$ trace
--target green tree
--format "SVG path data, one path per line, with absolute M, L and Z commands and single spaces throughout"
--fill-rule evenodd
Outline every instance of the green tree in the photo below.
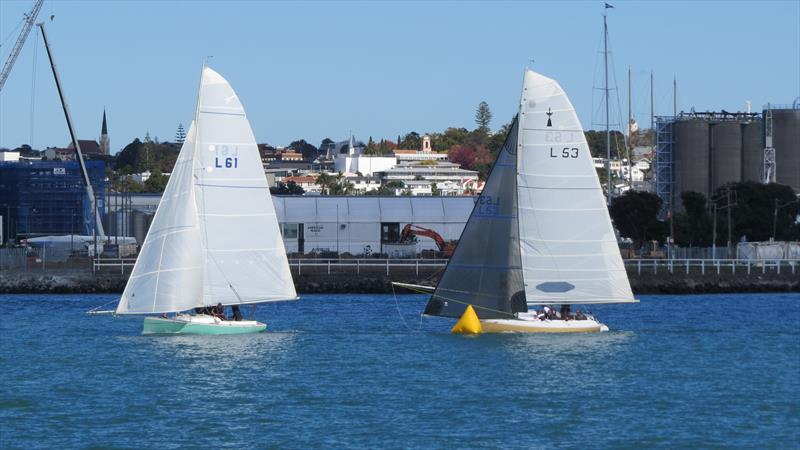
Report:
M 179 123 L 179 124 L 176 131 L 175 139 L 176 143 L 181 144 L 185 143 L 184 142 L 186 137 L 186 133 L 182 124 L 183 123 Z
M 490 130 L 489 126 L 491 122 L 492 116 L 489 106 L 485 101 L 481 101 L 478 106 L 476 110 L 475 117 L 475 122 L 478 126 L 478 130 L 482 130 L 483 134 L 489 135 Z
M 162 174 L 161 170 L 155 169 L 144 183 L 144 188 L 146 192 L 156 193 L 160 193 L 164 191 L 166 187 L 169 177 Z
M 662 200 L 654 194 L 648 192 L 634 191 L 628 191 L 623 195 L 612 199 L 609 211 L 613 221 L 622 236 L 632 240 L 636 248 L 640 247 L 645 241 L 656 240 L 663 243 L 668 235 L 668 225 L 658 220 L 657 216 L 661 206 Z
M 404 136 L 400 142 L 398 142 L 398 148 L 405 149 L 420 149 L 422 145 L 422 140 L 420 135 L 416 132 L 412 131 Z
M 316 179 L 315 183 L 321 187 L 321 195 L 327 195 L 330 191 L 330 187 L 337 181 L 334 177 L 326 173 L 321 173 Z
M 270 187 L 271 194 L 276 195 L 302 195 L 306 192 L 302 187 L 298 186 L 294 181 L 289 181 L 288 183 L 278 182 L 275 187 Z

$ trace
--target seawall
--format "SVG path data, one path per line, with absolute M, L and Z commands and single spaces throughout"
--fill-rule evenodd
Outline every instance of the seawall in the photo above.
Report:
M 682 294 L 740 292 L 800 292 L 800 274 L 785 270 L 778 274 L 776 270 L 752 270 L 749 274 L 740 270 L 736 272 L 708 270 L 704 273 L 694 270 L 687 273 L 677 270 L 673 273 L 662 271 L 655 273 L 646 270 L 640 274 L 635 268 L 629 268 L 629 278 L 635 294 Z M 302 273 L 292 272 L 298 293 L 392 293 L 391 281 L 396 281 L 434 286 L 442 270 L 434 269 L 421 270 L 398 268 L 392 268 L 388 276 L 384 270 L 360 270 L 359 274 L 344 270 L 334 270 L 329 274 L 325 269 L 315 270 L 303 269 Z M 0 271 L 0 293 L 122 293 L 128 276 L 114 272 L 102 272 L 94 275 L 87 271 L 70 269 L 66 270 L 31 271 Z

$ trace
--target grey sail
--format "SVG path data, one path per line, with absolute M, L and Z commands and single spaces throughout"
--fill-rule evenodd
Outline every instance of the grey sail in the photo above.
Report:
M 517 206 L 517 156 L 518 121 L 515 119 L 480 196 L 477 201 L 453 254 L 425 310 L 426 315 L 453 317 L 461 316 L 467 305 L 472 305 L 481 319 L 508 318 L 516 312 L 527 311 L 521 263 Z

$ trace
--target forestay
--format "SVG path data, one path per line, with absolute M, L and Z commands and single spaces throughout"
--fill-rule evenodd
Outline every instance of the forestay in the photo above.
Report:
M 531 71 L 526 71 L 520 108 L 520 122 L 517 184 L 522 267 L 528 304 L 552 304 L 634 302 L 633 297 L 598 178 L 581 125 L 569 99 L 556 81 Z
M 188 137 L 182 147 L 140 252 L 116 310 L 116 314 L 135 314 L 179 311 L 202 305 L 203 256 L 200 244 L 200 228 L 193 193 L 194 122 L 190 127 Z
M 521 271 L 518 232 L 516 189 L 516 156 L 518 124 L 515 120 L 482 191 L 463 231 L 456 248 L 437 287 L 426 308 L 425 314 L 452 317 L 460 317 L 468 304 L 472 304 L 481 319 L 508 318 L 515 312 L 526 311 Z
M 239 99 L 227 81 L 212 69 L 204 68 L 198 102 L 197 125 L 195 194 L 206 261 L 203 282 L 204 303 L 229 305 L 293 299 L 296 295 L 266 178 L 255 139 Z

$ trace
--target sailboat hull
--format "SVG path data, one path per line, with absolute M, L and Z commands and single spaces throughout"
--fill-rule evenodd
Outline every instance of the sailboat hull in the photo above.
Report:
M 174 334 L 207 335 L 244 334 L 262 332 L 266 330 L 266 324 L 255 321 L 230 321 L 222 320 L 206 315 L 189 315 L 181 314 L 173 318 L 155 317 L 147 317 L 144 319 L 143 334 Z
M 493 319 L 481 320 L 481 326 L 484 333 L 516 332 L 535 333 L 584 333 L 608 331 L 608 327 L 595 319 L 591 318 L 580 320 L 541 320 L 532 316 L 528 317 L 521 314 L 519 318 L 509 319 Z

